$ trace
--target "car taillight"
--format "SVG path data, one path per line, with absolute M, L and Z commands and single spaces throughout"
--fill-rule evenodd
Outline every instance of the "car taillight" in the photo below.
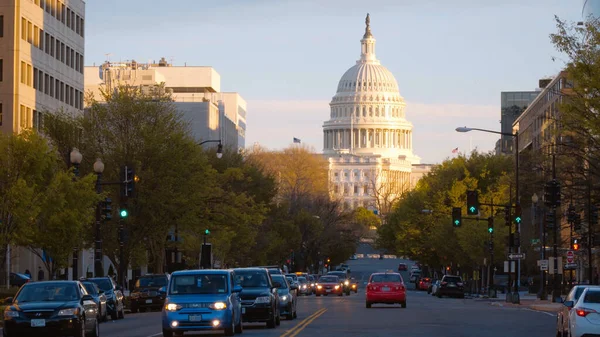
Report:
M 443 281 L 445 282 L 441 282 L 441 285 L 447 285 L 447 282 Z
M 459 286 L 463 286 L 463 283 L 462 282 L 458 282 L 457 285 Z
M 592 309 L 586 308 L 581 307 L 576 309 L 576 314 L 581 317 L 585 317 L 589 314 L 592 313 L 596 313 L 598 312 Z

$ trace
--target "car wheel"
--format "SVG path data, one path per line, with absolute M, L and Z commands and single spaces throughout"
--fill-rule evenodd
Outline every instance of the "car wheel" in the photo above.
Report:
M 85 321 L 86 321 L 85 317 L 83 317 L 81 323 L 81 337 L 86 337 L 86 326 Z
M 404 302 L 401 302 L 401 306 L 402 308 L 406 308 L 407 304 L 405 300 Z
M 97 318 L 95 321 L 94 328 L 90 334 L 87 336 L 95 337 L 99 337 L 99 321 Z
M 230 326 L 225 328 L 224 331 L 224 335 L 227 336 L 234 336 L 235 332 L 235 329 L 234 318 L 232 314 L 231 322 Z
M 122 302 L 121 307 L 121 309 L 118 314 L 118 318 L 120 319 L 124 319 L 125 314 L 124 311 L 124 305 Z
M 111 321 L 112 319 L 114 321 L 118 319 L 118 315 L 117 308 L 115 305 L 115 309 L 114 313 L 111 313 Z
M 243 333 L 243 327 L 241 315 L 240 313 L 239 322 L 235 327 L 234 331 L 236 332 L 234 333 L 239 333 L 239 334 Z
M 163 329 L 163 337 L 173 337 L 173 332 L 169 330 Z
M 281 312 L 277 311 L 276 318 L 276 326 L 280 326 L 281 322 L 281 318 L 280 313 Z
M 275 312 L 273 315 L 266 323 L 267 328 L 269 328 L 271 329 L 276 327 L 276 323 Z
M 131 314 L 132 313 L 136 313 L 138 312 L 138 308 L 137 307 L 132 305 L 130 309 Z
M 371 308 L 371 303 L 370 302 L 366 302 L 366 308 Z

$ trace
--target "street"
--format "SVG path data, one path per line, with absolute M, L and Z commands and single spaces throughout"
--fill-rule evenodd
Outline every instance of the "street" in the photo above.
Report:
M 505 308 L 491 305 L 486 301 L 467 299 L 436 298 L 425 293 L 412 290 L 408 291 L 408 304 L 406 310 L 396 306 L 376 305 L 370 309 L 365 308 L 364 287 L 358 293 L 342 297 L 333 296 L 325 297 L 306 296 L 298 299 L 298 319 L 290 321 L 282 320 L 281 326 L 274 329 L 268 329 L 262 324 L 244 324 L 244 335 L 257 336 L 269 336 L 298 337 L 319 335 L 328 336 L 421 336 L 468 337 L 523 336 L 538 337 L 554 335 L 555 321 L 554 315 L 520 308 Z M 101 324 L 101 332 L 102 336 L 121 337 L 161 337 L 160 312 L 128 314 L 124 320 Z M 361 259 L 348 262 L 354 276 L 361 281 L 361 287 L 371 273 L 376 271 L 395 270 L 398 263 L 404 262 L 410 265 L 410 261 L 398 259 Z M 408 275 L 402 275 L 407 282 Z M 408 287 L 412 289 L 412 284 L 407 283 Z M 212 335 L 204 333 L 199 335 Z

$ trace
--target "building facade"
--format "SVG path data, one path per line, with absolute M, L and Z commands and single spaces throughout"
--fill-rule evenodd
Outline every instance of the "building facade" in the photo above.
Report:
M 506 133 L 512 133 L 513 123 L 537 96 L 540 91 L 519 91 L 515 92 L 501 92 L 501 132 Z M 509 154 L 513 152 L 513 137 L 502 135 L 496 146 L 496 154 Z
M 5 0 L 0 3 L 0 132 L 18 133 L 25 129 L 39 127 L 44 114 L 62 110 L 76 114 L 83 112 L 83 92 L 84 88 L 83 65 L 84 60 L 85 4 L 83 0 L 57 0 L 53 1 L 35 0 Z
M 183 117 L 189 124 L 193 136 L 197 141 L 210 140 L 221 140 L 224 146 L 239 150 L 245 146 L 245 131 L 246 101 L 237 93 L 220 93 L 220 75 L 211 67 L 203 67 L 173 66 L 163 58 L 157 63 L 140 63 L 133 61 L 112 63 L 107 61 L 100 66 L 85 66 L 85 91 L 92 93 L 97 100 L 102 100 L 101 90 L 109 90 L 121 84 L 139 86 L 144 90 L 150 90 L 163 83 L 166 90 L 172 95 L 176 109 L 182 113 Z
M 336 93 L 330 104 L 330 119 L 323 124 L 323 153 L 329 161 L 329 172 L 332 196 L 342 200 L 347 208 L 364 207 L 375 209 L 385 213 L 398 198 L 414 184 L 411 180 L 412 166 L 420 163 L 420 158 L 412 153 L 412 135 L 413 125 L 406 119 L 404 99 L 400 94 L 397 82 L 392 73 L 380 63 L 375 54 L 376 41 L 370 29 L 370 18 L 367 14 L 365 32 L 361 41 L 361 55 L 356 64 L 345 72 L 339 82 Z

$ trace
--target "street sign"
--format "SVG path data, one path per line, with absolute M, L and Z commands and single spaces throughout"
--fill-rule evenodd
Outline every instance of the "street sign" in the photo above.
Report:
M 564 269 L 569 270 L 575 269 L 577 268 L 577 264 L 575 263 L 567 263 L 564 267 Z
M 548 264 L 549 266 L 548 260 L 538 260 L 538 264 L 540 268 L 541 271 L 547 271 L 548 269 Z
M 525 253 L 520 253 L 516 254 L 516 253 L 514 254 L 509 254 L 508 256 L 509 260 L 521 260 L 525 259 Z
M 574 262 L 574 252 L 571 250 L 569 250 L 566 255 L 567 257 L 567 265 L 569 264 L 573 264 Z

